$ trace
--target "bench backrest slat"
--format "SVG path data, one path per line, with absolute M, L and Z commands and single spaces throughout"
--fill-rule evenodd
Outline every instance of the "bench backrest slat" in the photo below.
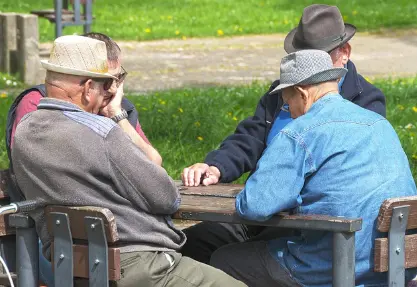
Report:
M 387 272 L 389 268 L 388 267 L 389 258 L 388 257 L 388 238 L 379 238 L 375 240 L 375 245 L 374 250 L 375 254 L 374 259 L 374 272 Z M 417 234 L 413 235 L 409 235 L 405 236 L 405 268 L 410 268 L 417 267 Z
M 89 257 L 88 249 L 88 245 L 80 245 L 74 244 L 73 247 L 73 272 L 74 277 L 83 278 L 89 278 L 89 268 L 88 264 L 89 262 L 88 255 Z M 120 249 L 111 247 L 108 250 L 108 262 L 109 280 L 114 281 L 120 280 L 121 276 L 120 257 Z M 54 247 L 52 242 L 51 249 L 53 253 Z M 52 266 L 54 266 L 53 258 L 52 254 Z
M 111 211 L 105 208 L 86 206 L 75 207 L 57 206 L 49 206 L 45 208 L 45 213 L 47 218 L 48 230 L 51 231 L 53 222 L 52 216 L 48 215 L 52 212 L 59 212 L 68 214 L 68 218 L 70 223 L 70 228 L 73 239 L 89 240 L 88 239 L 84 223 L 84 217 L 88 216 L 102 218 L 104 226 L 107 240 L 108 243 L 114 243 L 119 240 L 115 218 Z
M 398 206 L 409 205 L 410 209 L 408 219 L 407 229 L 413 229 L 417 228 L 417 196 L 412 196 L 406 197 L 393 198 L 385 200 L 381 206 L 379 212 L 378 218 L 377 227 L 380 232 L 388 232 L 390 227 L 393 208 Z

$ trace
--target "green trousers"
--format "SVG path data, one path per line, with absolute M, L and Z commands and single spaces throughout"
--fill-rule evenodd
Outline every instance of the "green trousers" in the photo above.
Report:
M 121 280 L 110 282 L 110 286 L 116 287 L 194 287 L 198 286 L 205 287 L 223 287 L 246 286 L 245 284 L 237 280 L 220 270 L 187 257 L 182 257 L 181 253 L 173 252 L 134 252 L 121 254 Z M 76 282 L 75 286 L 88 286 L 87 280 Z

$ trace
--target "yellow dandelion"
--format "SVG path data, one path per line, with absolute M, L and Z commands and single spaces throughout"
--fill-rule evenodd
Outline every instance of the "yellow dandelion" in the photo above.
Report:
M 200 127 L 201 125 L 202 124 L 198 121 L 193 124 L 197 127 Z
M 149 28 L 147 28 L 143 31 L 145 31 L 145 33 L 151 33 L 151 29 Z
M 162 100 L 161 99 L 160 104 L 165 105 L 166 105 L 166 101 Z
M 241 26 L 239 29 L 239 32 L 242 32 L 243 30 L 243 28 Z
M 413 106 L 412 109 L 413 111 L 417 113 L 417 107 Z
M 199 136 L 198 135 L 197 140 L 202 141 L 203 141 L 203 137 Z
M 7 94 L 5 93 L 1 93 L 0 96 L 0 98 L 7 98 Z
M 400 110 L 404 110 L 405 109 L 403 105 L 397 105 L 397 108 Z
M 183 109 L 180 107 L 179 106 L 178 111 L 181 113 L 183 113 Z
M 239 120 L 237 118 L 237 117 L 234 116 L 233 119 L 235 121 Z
M 169 20 L 172 20 L 174 18 L 171 16 L 167 16 L 168 21 Z
M 358 12 L 355 10 L 353 12 L 352 10 L 352 15 L 357 15 Z
M 217 30 L 217 35 L 219 36 L 223 36 L 224 34 L 224 32 L 220 29 Z
M 417 160 L 417 154 L 413 154 L 412 157 L 413 159 Z
M 182 36 L 182 40 L 187 40 L 187 37 L 186 36 Z
M 285 24 L 283 25 L 287 25 L 289 22 L 286 18 L 283 23 Z
M 175 32 L 175 35 L 179 35 L 180 33 L 179 29 L 178 31 L 177 29 Z

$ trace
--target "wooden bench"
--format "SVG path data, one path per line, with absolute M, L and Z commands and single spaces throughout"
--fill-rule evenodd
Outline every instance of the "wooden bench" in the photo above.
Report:
M 62 287 L 73 286 L 73 277 L 89 279 L 89 287 L 96 287 L 109 286 L 109 281 L 116 281 L 121 278 L 120 257 L 120 249 L 116 247 L 112 247 L 119 239 L 115 218 L 113 214 L 107 208 L 91 207 L 86 206 L 81 207 L 49 206 L 45 208 L 48 231 L 54 238 L 51 249 L 52 253 L 52 261 L 54 272 L 55 285 Z
M 417 267 L 417 234 L 406 235 L 406 230 L 417 229 L 417 196 L 394 198 L 385 200 L 383 204 L 381 205 L 377 222 L 377 229 L 381 232 L 388 233 L 386 238 L 379 238 L 375 240 L 374 269 L 375 272 L 388 272 L 389 282 L 389 286 L 405 286 L 404 280 L 405 276 L 405 269 Z
M 73 6 L 73 10 L 69 10 L 68 0 L 54 0 L 54 9 L 31 11 L 31 13 L 39 16 L 40 17 L 48 19 L 50 22 L 55 23 L 55 37 L 61 37 L 63 28 L 67 26 L 84 26 L 84 33 L 87 33 L 91 31 L 91 25 L 93 20 L 92 11 L 92 4 L 93 0 L 71 0 Z M 83 6 L 83 13 L 81 13 L 81 6 Z

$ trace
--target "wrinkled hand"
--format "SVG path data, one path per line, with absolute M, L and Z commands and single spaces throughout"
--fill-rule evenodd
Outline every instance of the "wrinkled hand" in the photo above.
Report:
M 218 168 L 214 166 L 210 166 L 204 163 L 197 163 L 193 165 L 184 169 L 181 175 L 184 186 L 197 186 L 201 183 L 206 186 L 210 185 L 217 184 L 220 178 L 221 174 Z
M 124 94 L 123 89 L 123 83 L 121 83 L 111 98 L 107 105 L 102 108 L 101 107 L 100 114 L 102 115 L 109 118 L 121 113 L 122 108 L 121 106 L 121 102 L 123 98 Z M 109 90 L 108 93 L 112 92 L 113 91 Z

